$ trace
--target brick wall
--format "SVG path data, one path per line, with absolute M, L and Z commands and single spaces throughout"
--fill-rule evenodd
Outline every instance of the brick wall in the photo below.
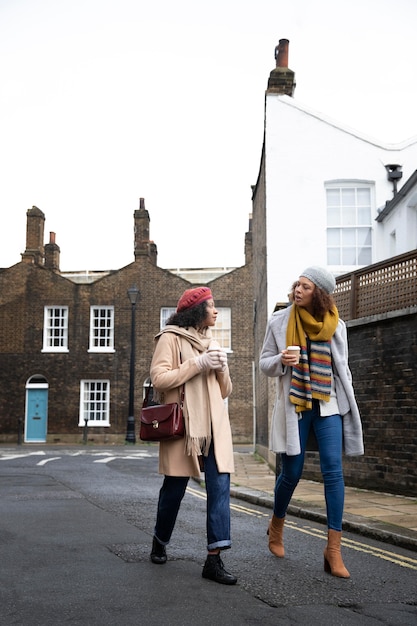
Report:
M 378 316 L 371 320 L 350 322 L 348 327 L 349 359 L 357 399 L 363 422 L 365 453 L 364 457 L 344 458 L 345 481 L 348 485 L 413 496 L 417 493 L 417 314 L 397 314 Z M 304 476 L 311 479 L 321 479 L 317 453 L 309 453 L 306 460 Z
M 253 244 L 253 315 L 254 337 L 254 354 L 255 358 L 254 369 L 256 394 L 254 399 L 256 419 L 256 442 L 263 454 L 267 455 L 269 426 L 268 420 L 270 400 L 269 394 L 270 392 L 268 380 L 259 370 L 259 357 L 262 349 L 267 321 L 271 313 L 268 309 L 267 298 L 267 261 L 266 238 L 266 201 L 265 178 L 265 166 L 264 155 L 262 155 L 261 165 L 258 179 L 253 191 L 253 207 L 252 222 Z

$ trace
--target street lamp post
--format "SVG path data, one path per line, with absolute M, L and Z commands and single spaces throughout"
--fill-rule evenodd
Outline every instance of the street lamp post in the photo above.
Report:
M 134 407 L 134 395 L 135 373 L 135 320 L 136 304 L 140 297 L 140 293 L 135 284 L 126 291 L 131 305 L 131 345 L 130 368 L 129 391 L 129 403 L 127 423 L 127 429 L 125 441 L 131 444 L 135 444 L 136 442 Z

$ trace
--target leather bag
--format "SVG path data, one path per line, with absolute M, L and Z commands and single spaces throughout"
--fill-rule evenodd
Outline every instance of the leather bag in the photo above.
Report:
M 141 412 L 140 421 L 140 439 L 144 441 L 155 442 L 172 439 L 178 439 L 184 437 L 185 429 L 183 411 L 184 387 L 182 387 L 180 403 L 158 404 L 152 404 L 148 407 L 149 399 L 150 384 L 146 392 Z

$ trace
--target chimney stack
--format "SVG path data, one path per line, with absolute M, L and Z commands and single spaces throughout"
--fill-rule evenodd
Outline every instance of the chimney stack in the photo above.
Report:
M 29 264 L 33 264 L 42 265 L 44 260 L 44 244 L 43 246 L 45 215 L 41 210 L 35 206 L 32 206 L 32 208 L 27 210 L 26 243 L 26 247 L 25 252 L 21 254 L 22 261 Z
M 145 207 L 145 202 L 144 198 L 140 198 L 139 203 L 139 209 L 134 211 L 134 249 L 135 261 L 142 257 L 147 255 L 156 266 L 157 252 L 156 246 L 150 239 L 150 219 L 149 214 Z
M 49 243 L 45 245 L 45 268 L 49 269 L 57 273 L 61 272 L 60 271 L 60 250 L 59 246 L 55 243 L 56 237 L 55 232 L 50 232 L 50 238 Z
M 276 68 L 272 70 L 268 81 L 267 94 L 272 93 L 280 95 L 287 95 L 292 97 L 296 86 L 294 72 L 288 68 L 289 46 L 289 39 L 281 39 L 275 49 Z

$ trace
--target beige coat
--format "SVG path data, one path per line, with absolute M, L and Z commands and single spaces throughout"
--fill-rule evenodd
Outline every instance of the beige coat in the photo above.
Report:
M 189 358 L 180 363 L 180 342 L 185 340 L 173 332 L 166 332 L 158 336 L 151 365 L 150 374 L 153 386 L 160 396 L 160 401 L 166 403 L 179 401 L 181 385 L 185 384 L 185 396 L 187 393 L 187 382 L 196 376 L 203 376 L 194 358 Z M 216 372 L 218 385 L 214 387 L 214 397 L 210 398 L 212 408 L 211 421 L 212 433 L 216 461 L 219 472 L 229 473 L 234 472 L 233 448 L 230 423 L 227 409 L 224 399 L 228 397 L 232 390 L 232 386 L 228 366 L 224 372 Z M 187 455 L 185 448 L 185 439 L 159 442 L 159 473 L 170 476 L 200 476 L 200 470 L 198 455 Z M 200 354 L 193 346 L 193 351 L 197 357 Z

